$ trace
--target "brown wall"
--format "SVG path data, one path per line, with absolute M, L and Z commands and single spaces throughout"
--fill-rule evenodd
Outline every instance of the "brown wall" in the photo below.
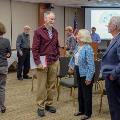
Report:
M 46 4 L 42 3 L 40 3 L 38 9 L 38 25 L 40 26 L 44 24 L 44 13 L 47 9 Z

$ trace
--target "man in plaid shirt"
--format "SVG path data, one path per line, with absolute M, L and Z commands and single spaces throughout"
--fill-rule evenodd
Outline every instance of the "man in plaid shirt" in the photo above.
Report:
M 57 30 L 53 27 L 53 26 L 55 19 L 55 15 L 52 11 L 48 11 L 44 14 L 44 18 L 45 24 L 37 29 L 36 31 L 35 29 L 34 35 L 32 48 L 33 56 L 35 63 L 38 66 L 37 71 L 37 99 L 38 111 L 37 111 L 39 116 L 41 117 L 45 116 L 45 110 L 50 111 L 48 112 L 55 113 L 56 111 L 56 109 L 52 106 L 53 102 L 53 97 L 56 80 L 57 72 L 59 61 L 59 55 L 60 55 L 59 51 L 58 34 Z M 40 56 L 45 56 L 46 60 L 46 67 L 43 66 L 40 60 Z

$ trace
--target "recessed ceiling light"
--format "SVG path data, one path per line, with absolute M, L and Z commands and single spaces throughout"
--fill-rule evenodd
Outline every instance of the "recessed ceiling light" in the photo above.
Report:
M 93 1 L 102 2 L 104 0 L 87 0 L 89 1 Z
M 102 0 L 96 0 L 99 2 L 104 1 Z

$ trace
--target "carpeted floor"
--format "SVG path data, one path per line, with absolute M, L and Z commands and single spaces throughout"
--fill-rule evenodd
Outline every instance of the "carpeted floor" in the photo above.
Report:
M 36 93 L 36 79 L 34 82 L 34 90 L 35 91 L 31 92 L 31 80 L 18 81 L 16 78 L 16 73 L 9 73 L 8 76 L 6 90 L 6 104 L 7 110 L 5 114 L 1 114 L 0 112 L 0 120 L 42 120 L 80 120 L 80 117 L 74 117 L 73 115 L 76 110 L 77 112 L 77 98 L 76 101 L 76 107 L 73 107 L 72 100 L 72 99 L 70 96 L 70 90 L 66 88 L 61 89 L 61 92 L 59 101 L 56 101 L 56 96 L 55 99 L 55 105 L 57 109 L 57 113 L 55 114 L 53 114 L 46 112 L 46 117 L 42 118 L 38 117 L 36 112 L 37 108 L 36 103 L 35 105 Z M 103 97 L 103 106 L 102 111 L 100 114 L 98 113 L 100 100 L 100 95 L 95 93 L 93 95 L 93 114 L 91 119 L 89 120 L 110 120 L 108 105 L 106 97 L 107 96 Z M 76 99 L 77 97 L 77 89 L 76 91 Z

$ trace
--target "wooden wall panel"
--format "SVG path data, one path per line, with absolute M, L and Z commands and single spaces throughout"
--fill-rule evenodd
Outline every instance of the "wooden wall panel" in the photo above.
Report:
M 38 25 L 40 26 L 44 24 L 44 11 L 45 13 L 48 9 L 49 11 L 49 7 L 47 7 L 51 5 L 44 3 L 40 3 L 38 9 Z

